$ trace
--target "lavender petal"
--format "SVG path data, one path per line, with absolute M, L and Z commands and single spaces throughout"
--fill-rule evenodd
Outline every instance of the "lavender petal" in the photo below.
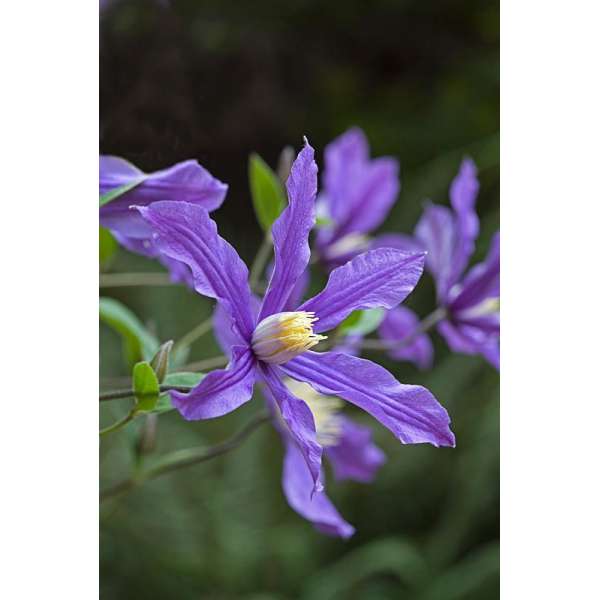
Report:
M 313 329 L 317 332 L 326 331 L 333 328 L 354 310 L 379 307 L 392 308 L 401 302 L 414 288 L 422 273 L 425 259 L 424 253 L 417 254 L 389 248 L 379 248 L 362 254 L 332 272 L 324 290 L 300 306 L 299 310 L 314 312 L 319 320 Z
M 294 379 L 308 383 L 320 393 L 331 396 L 338 396 L 354 404 L 369 413 L 389 429 L 404 443 L 430 443 L 436 446 L 455 446 L 454 436 L 449 427 L 450 420 L 447 412 L 427 389 L 419 386 L 401 384 L 384 368 L 370 361 L 344 354 L 334 353 L 319 353 L 308 351 L 298 356 L 281 367 L 284 372 Z
M 232 349 L 232 360 L 226 369 L 212 371 L 195 387 L 188 393 L 172 391 L 170 393 L 173 404 L 186 420 L 200 420 L 218 417 L 229 413 L 251 399 L 256 375 L 256 362 L 250 349 L 246 347 L 239 346 Z

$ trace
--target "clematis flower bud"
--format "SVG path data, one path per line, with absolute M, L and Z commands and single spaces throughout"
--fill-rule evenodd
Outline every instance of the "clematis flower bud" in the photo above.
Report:
M 313 323 L 318 320 L 313 312 L 299 311 L 295 312 L 283 312 L 274 314 L 262 320 L 255 329 L 252 338 L 252 348 L 257 358 L 267 363 L 282 364 L 315 346 L 320 341 L 326 339 L 326 336 L 313 333 Z
M 168 370 L 169 356 L 174 342 L 171 340 L 162 344 L 151 361 L 151 365 L 156 374 L 159 383 L 163 382 L 167 374 Z

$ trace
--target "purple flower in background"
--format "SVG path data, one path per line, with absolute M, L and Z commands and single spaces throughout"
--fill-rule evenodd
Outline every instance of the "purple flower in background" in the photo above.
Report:
M 384 453 L 372 441 L 372 436 L 369 429 L 340 414 L 343 403 L 340 399 L 319 394 L 310 385 L 286 378 L 285 384 L 292 393 L 307 404 L 314 417 L 317 441 L 323 448 L 323 455 L 329 460 L 336 480 L 340 481 L 349 479 L 364 483 L 371 482 L 379 468 L 386 460 Z M 311 492 L 312 480 L 305 461 L 282 419 L 276 401 L 268 391 L 266 395 L 274 420 L 275 425 L 281 435 L 285 450 L 282 484 L 285 496 L 291 507 L 303 517 L 310 521 L 321 532 L 346 538 L 354 534 L 354 528 L 344 520 L 323 491 L 312 496 Z
M 130 190 L 100 208 L 100 224 L 110 230 L 117 240 L 126 248 L 133 252 L 161 260 L 169 270 L 173 280 L 191 283 L 191 274 L 187 266 L 161 255 L 153 245 L 151 228 L 137 211 L 129 209 L 132 205 L 147 206 L 153 202 L 166 200 L 191 203 L 202 207 L 209 211 L 219 208 L 225 197 L 228 186 L 214 177 L 194 160 L 188 160 L 162 170 L 150 174 L 146 174 L 129 162 L 121 158 L 112 156 L 100 156 L 99 186 L 101 195 L 128 186 L 132 186 Z
M 433 346 L 428 335 L 419 331 L 420 321 L 416 314 L 411 310 L 403 306 L 399 306 L 387 312 L 378 330 L 379 337 L 383 340 L 390 343 L 389 355 L 396 360 L 413 362 L 420 370 L 430 369 L 433 359 Z
M 401 241 L 393 246 L 415 249 L 415 242 L 427 253 L 426 268 L 431 272 L 435 280 L 438 304 L 445 312 L 445 317 L 438 325 L 438 330 L 453 351 L 469 354 L 481 354 L 495 367 L 499 370 L 500 302 L 500 270 L 499 233 L 494 234 L 486 260 L 464 273 L 474 249 L 479 230 L 479 222 L 475 209 L 475 203 L 479 188 L 475 164 L 469 159 L 465 159 L 450 187 L 450 201 L 452 208 L 433 204 L 428 204 L 416 227 L 414 241 L 408 246 Z M 390 325 L 387 335 L 389 339 L 401 339 L 407 333 Z M 390 324 L 398 317 L 396 308 L 385 318 Z
M 322 262 L 330 268 L 344 263 L 351 258 L 371 247 L 371 241 L 367 235 L 380 225 L 385 219 L 398 194 L 400 187 L 398 162 L 388 156 L 370 160 L 368 141 L 360 128 L 352 128 L 337 138 L 325 148 L 324 190 L 320 195 L 317 206 L 319 215 L 332 222 L 320 228 L 316 241 L 316 248 Z
M 218 235 L 216 225 L 203 207 L 183 202 L 159 202 L 137 209 L 154 230 L 153 244 L 167 257 L 185 264 L 192 270 L 195 291 L 217 300 L 220 308 L 219 337 L 231 345 L 231 361 L 226 369 L 212 371 L 189 393 L 171 392 L 172 402 L 184 417 L 191 420 L 214 418 L 230 412 L 251 399 L 255 382 L 262 382 L 274 400 L 289 437 L 303 461 L 308 477 L 289 465 L 305 500 L 312 503 L 328 502 L 322 492 L 321 463 L 323 448 L 318 439 L 314 416 L 308 404 L 293 394 L 284 382 L 287 378 L 306 383 L 323 395 L 342 398 L 371 414 L 405 443 L 430 443 L 437 446 L 454 446 L 454 436 L 450 430 L 448 413 L 424 387 L 401 384 L 385 369 L 370 361 L 334 352 L 316 352 L 309 350 L 323 339 L 322 333 L 335 327 L 354 310 L 378 307 L 391 308 L 400 303 L 413 289 L 422 273 L 425 255 L 386 248 L 379 248 L 360 255 L 332 272 L 324 290 L 292 311 L 287 309 L 289 297 L 311 259 L 308 238 L 315 221 L 315 200 L 317 188 L 317 169 L 312 148 L 307 143 L 293 165 L 287 184 L 289 204 L 272 227 L 275 264 L 264 298 L 257 307 L 248 285 L 248 270 L 231 245 Z

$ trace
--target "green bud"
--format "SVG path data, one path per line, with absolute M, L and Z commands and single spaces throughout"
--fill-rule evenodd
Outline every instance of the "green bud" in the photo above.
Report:
M 171 340 L 162 344 L 152 359 L 151 365 L 158 379 L 159 383 L 163 382 L 168 372 L 170 353 L 174 342 Z

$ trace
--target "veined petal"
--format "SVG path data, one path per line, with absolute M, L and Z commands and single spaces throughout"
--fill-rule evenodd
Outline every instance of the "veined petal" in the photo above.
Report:
M 304 460 L 310 474 L 310 485 L 307 491 L 309 495 L 317 493 L 323 489 L 321 478 L 321 462 L 323 449 L 316 439 L 316 430 L 314 418 L 310 409 L 306 403 L 292 394 L 283 383 L 280 378 L 280 371 L 267 363 L 258 363 L 264 381 L 277 404 L 282 417 L 287 427 L 289 434 L 296 444 Z
M 254 326 L 254 320 L 250 308 L 251 296 L 248 281 L 248 269 L 231 245 L 218 235 L 216 224 L 202 207 L 183 202 L 157 202 L 147 207 L 136 207 L 152 227 L 157 236 L 154 240 L 161 252 L 171 258 L 188 265 L 193 274 L 194 288 L 201 294 L 217 299 L 228 313 L 239 333 L 246 342 L 250 340 Z
M 272 226 L 275 260 L 275 266 L 264 299 L 259 319 L 284 310 L 298 280 L 306 269 L 310 258 L 310 250 L 308 242 L 309 233 L 315 222 L 315 202 L 317 187 L 317 166 L 314 160 L 314 149 L 306 142 L 304 149 L 300 152 L 292 167 L 287 183 L 289 205 Z
M 381 307 L 389 309 L 402 302 L 413 289 L 422 274 L 425 258 L 424 253 L 416 254 L 390 248 L 379 248 L 362 254 L 332 272 L 324 290 L 301 306 L 298 310 L 313 312 L 319 319 L 313 328 L 315 332 L 322 332 L 333 328 L 354 310 Z
M 234 410 L 251 399 L 256 375 L 256 362 L 249 348 L 238 346 L 232 349 L 232 360 L 226 369 L 212 371 L 195 387 L 188 393 L 172 391 L 170 393 L 173 404 L 186 420 L 197 420 L 208 419 L 224 415 Z
M 386 461 L 385 455 L 381 449 L 373 443 L 370 429 L 359 424 L 346 417 L 340 417 L 342 429 L 341 437 L 337 445 L 325 447 L 325 453 L 332 466 L 335 478 L 339 480 L 350 479 L 365 483 L 371 482 L 374 478 L 377 471 Z
M 288 300 L 284 308 L 284 311 L 293 311 L 301 302 L 305 295 L 310 283 L 310 269 L 308 266 L 298 278 L 288 298 Z M 267 277 L 271 278 L 274 268 L 274 264 L 272 261 L 268 266 L 266 270 Z
M 399 306 L 387 312 L 384 319 L 379 327 L 378 332 L 381 339 L 390 343 L 398 342 L 397 347 L 390 347 L 388 354 L 396 360 L 404 360 L 413 362 L 420 369 L 430 368 L 433 358 L 433 347 L 429 336 L 424 333 L 417 334 L 420 321 L 413 311 L 403 306 Z
M 122 186 L 141 178 L 143 182 L 119 198 L 107 204 L 105 208 L 121 206 L 125 210 L 132 204 L 141 205 L 146 205 L 152 202 L 164 200 L 189 202 L 203 206 L 206 210 L 213 211 L 221 205 L 227 192 L 228 186 L 214 177 L 195 160 L 188 160 L 178 163 L 171 167 L 147 174 L 122 158 L 111 156 L 101 156 L 99 181 L 101 194 Z
M 459 172 L 451 184 L 449 194 L 451 204 L 456 214 L 458 235 L 453 258 L 453 276 L 456 281 L 465 269 L 474 250 L 475 242 L 479 233 L 479 220 L 475 208 L 475 204 L 479 189 L 479 183 L 477 177 L 477 169 L 474 162 L 467 157 L 461 164 Z
M 230 357 L 232 347 L 239 345 L 245 345 L 246 341 L 242 338 L 227 311 L 218 302 L 213 313 L 213 333 L 221 349 L 226 356 Z M 261 301 L 253 294 L 251 296 L 251 311 L 253 316 L 257 315 L 260 308 Z
M 294 442 L 284 437 L 285 449 L 282 483 L 284 493 L 289 504 L 299 515 L 313 523 L 316 529 L 326 534 L 346 538 L 352 536 L 355 530 L 350 524 L 345 521 L 323 491 L 311 494 L 310 490 L 313 483 L 313 479 L 303 456 Z
M 384 368 L 370 361 L 344 354 L 327 352 L 319 353 L 309 351 L 293 359 L 281 367 L 286 374 L 295 379 L 308 383 L 322 394 L 341 397 L 368 412 L 390 430 L 404 443 L 420 443 L 427 442 L 437 446 L 455 446 L 454 436 L 449 427 L 450 421 L 447 412 L 427 389 L 419 386 L 401 384 Z
M 451 210 L 446 207 L 428 203 L 415 229 L 415 236 L 427 251 L 427 268 L 435 278 L 438 300 L 445 302 L 451 287 L 455 284 L 457 279 L 453 265 L 453 257 L 458 238 L 458 232 L 455 217 Z
M 370 160 L 368 143 L 364 134 L 360 129 L 354 127 L 329 144 L 325 150 L 324 194 L 323 199 L 328 208 L 329 215 L 336 224 L 332 227 L 323 229 L 319 236 L 319 245 L 322 249 L 327 244 L 333 244 L 352 233 L 368 233 L 381 224 L 387 215 L 398 194 L 400 186 L 398 162 L 394 158 L 384 157 Z
M 141 183 L 111 202 L 100 208 L 100 224 L 123 237 L 138 239 L 150 239 L 151 229 L 136 211 L 129 210 L 132 205 L 145 206 L 156 201 L 183 201 L 198 205 L 210 211 L 214 210 L 221 205 L 229 187 L 214 177 L 194 160 L 188 160 L 154 173 L 146 174 L 131 163 L 121 158 L 113 156 L 100 156 L 100 171 L 99 178 L 100 194 L 137 181 Z M 144 250 L 150 248 L 150 244 L 140 248 L 145 255 L 154 256 Z

